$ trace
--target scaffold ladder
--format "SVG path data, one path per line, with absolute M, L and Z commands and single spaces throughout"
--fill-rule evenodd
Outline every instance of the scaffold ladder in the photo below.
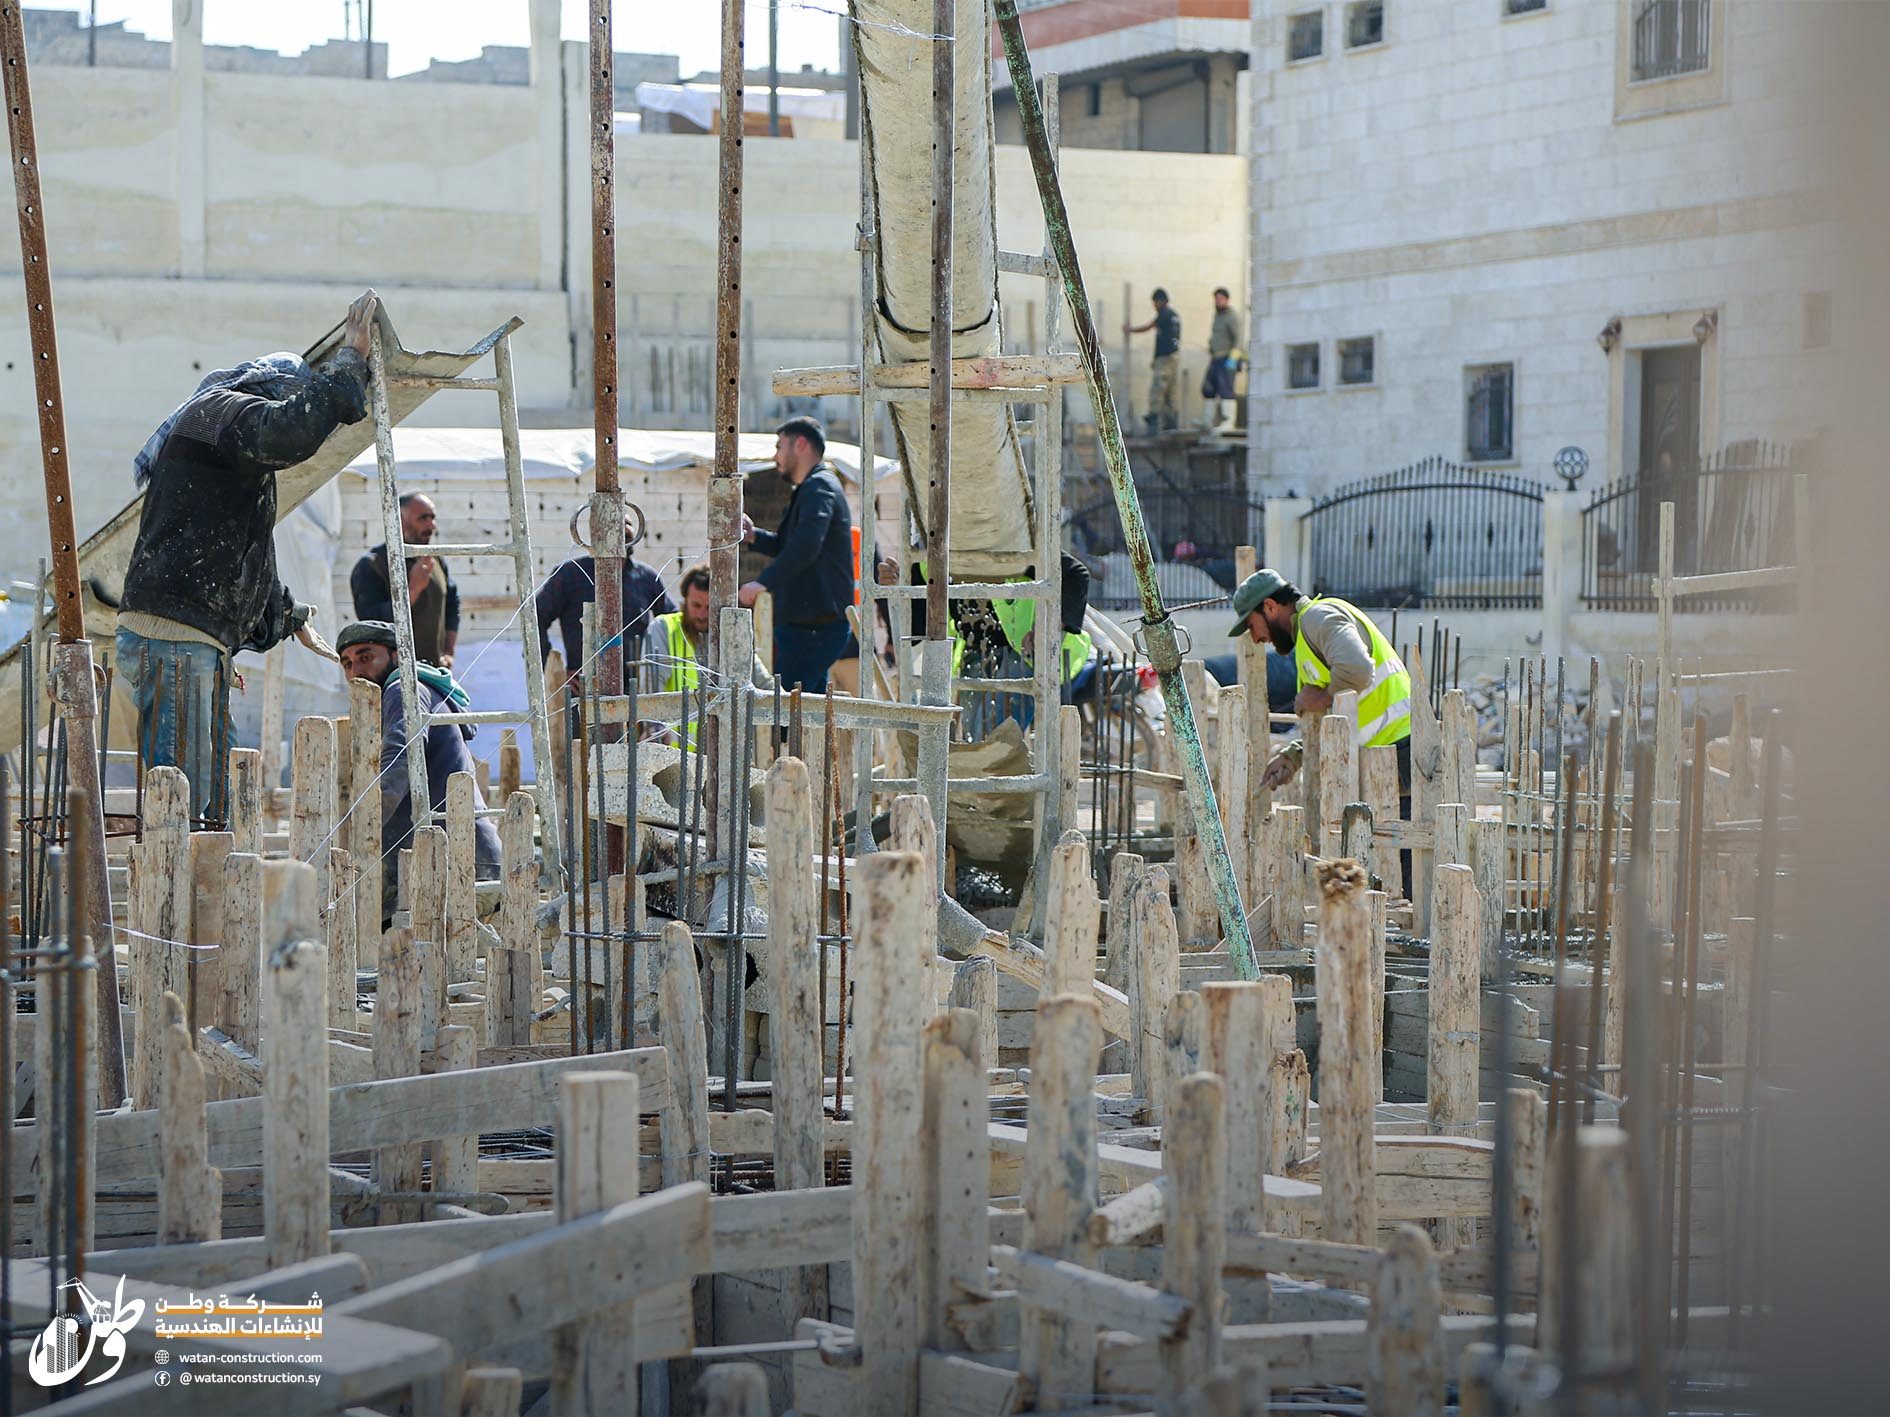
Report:
M 412 751 L 419 698 L 411 605 L 395 580 L 394 568 L 412 556 L 512 558 L 521 606 L 514 618 L 522 651 L 527 700 L 526 707 L 444 711 L 429 715 L 425 724 L 529 725 L 534 762 L 532 792 L 536 801 L 546 873 L 560 861 L 560 834 L 543 669 L 539 658 L 536 616 L 527 612 L 534 585 L 529 517 L 520 451 L 518 414 L 509 336 L 522 323 L 514 317 L 493 343 L 494 378 L 394 375 L 392 383 L 422 383 L 434 389 L 497 393 L 508 502 L 509 542 L 406 544 L 403 536 L 381 328 L 377 320 L 369 336 L 370 395 L 401 689 L 410 746 L 407 757 L 414 831 L 434 823 L 424 750 Z M 505 804 L 489 804 L 483 815 L 502 816 Z

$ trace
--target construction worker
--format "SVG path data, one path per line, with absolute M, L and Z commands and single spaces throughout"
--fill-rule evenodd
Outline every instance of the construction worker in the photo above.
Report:
M 1177 430 L 1179 419 L 1177 401 L 1181 331 L 1180 316 L 1170 303 L 1166 290 L 1158 286 L 1151 294 L 1155 314 L 1142 325 L 1123 324 L 1123 333 L 1133 335 L 1155 330 L 1156 342 L 1151 365 L 1149 408 L 1144 419 L 1146 433 L 1152 437 L 1159 432 Z
M 711 572 L 707 563 L 686 570 L 677 587 L 682 609 L 653 618 L 643 641 L 641 686 L 645 692 L 686 692 L 696 690 L 707 651 L 711 616 Z M 773 689 L 773 680 L 756 656 L 751 679 L 756 688 Z M 693 723 L 688 734 L 692 743 L 696 737 Z
M 461 613 L 459 589 L 442 558 L 429 555 L 407 557 L 403 589 L 409 603 L 415 653 L 419 660 L 451 668 L 456 647 Z M 378 543 L 360 557 L 351 571 L 350 587 L 356 620 L 394 621 L 386 542 Z M 437 531 L 437 511 L 434 502 L 422 493 L 409 491 L 398 498 L 402 540 L 412 546 L 432 543 Z
M 226 766 L 232 739 L 228 701 L 236 650 L 264 651 L 293 636 L 330 659 L 335 655 L 309 625 L 314 611 L 278 579 L 273 537 L 277 516 L 277 472 L 310 458 L 337 426 L 359 422 L 367 414 L 367 351 L 376 298 L 370 290 L 352 304 L 337 350 L 315 369 L 294 353 L 275 353 L 206 375 L 192 395 L 160 424 L 133 459 L 135 480 L 144 493 L 138 532 L 125 575 L 115 645 L 119 676 L 133 689 L 144 763 L 179 767 L 189 779 L 192 817 L 215 819 L 226 817 Z
M 745 513 L 741 521 L 742 540 L 774 560 L 756 579 L 739 587 L 738 603 L 751 609 L 763 588 L 772 593 L 774 608 L 774 663 L 784 685 L 818 693 L 825 691 L 831 666 L 845 656 L 852 636 L 846 613 L 856 597 L 851 514 L 837 471 L 825 460 L 825 431 L 817 419 L 800 415 L 779 425 L 774 460 L 777 471 L 793 490 L 777 532 L 759 531 Z
M 397 861 L 399 849 L 412 844 L 412 810 L 410 779 L 405 756 L 415 734 L 403 702 L 394 625 L 380 621 L 356 621 L 342 629 L 336 647 L 345 680 L 367 679 L 381 686 L 380 800 L 383 820 L 382 847 L 387 862 Z M 418 713 L 433 811 L 437 816 L 445 813 L 450 776 L 459 771 L 475 775 L 474 811 L 486 806 L 477 786 L 475 764 L 467 744 L 477 730 L 470 724 L 432 723 L 435 713 L 465 710 L 469 705 L 464 691 L 445 668 L 419 661 L 415 666 L 421 703 Z M 474 822 L 476 875 L 482 879 L 497 879 L 501 862 L 501 841 L 492 820 L 479 815 Z M 384 869 L 383 921 L 392 916 L 396 897 L 396 871 Z
M 583 633 L 584 608 L 595 600 L 595 557 L 586 554 L 563 562 L 548 576 L 535 596 L 541 662 L 551 651 L 550 629 L 555 623 L 559 628 L 568 680 L 575 680 L 587 666 Z M 623 641 L 632 647 L 642 641 L 652 616 L 673 612 L 676 608 L 655 569 L 636 560 L 628 548 L 628 534 L 622 563 L 621 596 Z M 626 514 L 626 534 L 630 528 L 630 518 Z M 548 684 L 547 689 L 554 692 L 559 686 Z
M 1303 717 L 1326 712 L 1338 692 L 1352 691 L 1358 694 L 1357 742 L 1360 747 L 1396 745 L 1401 794 L 1410 793 L 1410 676 L 1390 643 L 1367 616 L 1349 603 L 1333 597 L 1307 597 L 1275 570 L 1261 567 L 1242 582 L 1233 598 L 1236 619 L 1228 637 L 1246 634 L 1295 660 L 1298 690 L 1293 709 Z M 1281 787 L 1296 774 L 1303 760 L 1304 741 L 1295 740 L 1268 761 L 1260 781 L 1267 788 Z

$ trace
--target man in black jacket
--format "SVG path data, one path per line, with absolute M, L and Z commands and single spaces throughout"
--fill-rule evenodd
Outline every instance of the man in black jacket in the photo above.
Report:
M 535 597 L 541 662 L 551 651 L 550 629 L 558 625 L 567 676 L 574 679 L 588 666 L 583 630 L 584 608 L 595 601 L 595 557 L 586 554 L 563 562 L 548 576 Z M 639 647 L 653 619 L 678 610 L 655 569 L 635 560 L 628 548 L 629 521 L 626 517 L 626 551 L 622 562 L 621 599 L 623 644 Z M 555 691 L 560 685 L 550 684 L 547 689 Z M 626 661 L 635 656 L 627 652 Z
M 825 433 L 818 420 L 803 416 L 790 419 L 777 430 L 775 468 L 794 490 L 778 532 L 759 531 L 744 513 L 742 524 L 743 540 L 774 560 L 755 580 L 739 587 L 739 605 L 751 609 L 763 588 L 773 596 L 775 675 L 784 688 L 799 686 L 816 694 L 826 689 L 829 669 L 846 651 L 851 635 L 845 611 L 855 598 L 851 514 L 837 472 L 824 461 Z
M 448 668 L 453 664 L 460 621 L 460 593 L 444 560 L 434 555 L 409 556 L 402 589 L 409 602 L 415 652 L 419 660 Z M 360 557 L 351 571 L 350 587 L 356 619 L 392 623 L 394 619 L 392 592 L 387 566 L 386 544 L 382 541 Z M 437 510 L 432 500 L 420 492 L 406 492 L 398 497 L 402 539 L 411 546 L 432 543 L 437 529 Z
M 231 728 L 227 709 L 232 657 L 237 649 L 266 650 L 291 636 L 334 658 L 307 623 L 314 612 L 277 579 L 273 539 L 277 507 L 277 471 L 307 460 L 339 424 L 357 422 L 366 415 L 366 349 L 376 299 L 370 291 L 351 305 L 341 346 L 318 370 L 291 354 L 277 354 L 211 374 L 150 439 L 133 462 L 144 493 L 139 530 L 125 577 L 115 647 L 119 673 L 134 690 L 145 764 L 181 767 L 190 781 L 193 816 L 223 819 Z

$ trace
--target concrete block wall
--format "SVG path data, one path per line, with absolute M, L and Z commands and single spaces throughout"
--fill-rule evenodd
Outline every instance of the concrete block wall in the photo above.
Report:
M 304 347 L 341 318 L 350 299 L 370 283 L 383 293 L 403 338 L 413 347 L 464 347 L 515 313 L 526 322 L 513 339 L 522 418 L 532 426 L 589 422 L 589 190 L 584 49 L 537 23 L 532 85 L 385 84 L 352 79 L 203 72 L 201 45 L 173 45 L 171 70 L 92 69 L 44 63 L 34 81 L 79 531 L 90 533 L 130 500 L 130 455 L 206 371 L 267 350 Z M 617 142 L 619 317 L 623 421 L 655 427 L 707 427 L 715 273 L 716 140 L 710 137 L 620 135 Z M 853 362 L 859 331 L 858 152 L 851 142 L 796 139 L 746 144 L 744 410 L 750 428 L 767 428 L 789 410 L 767 390 L 773 368 Z M 1102 298 L 1106 341 L 1117 350 L 1122 285 L 1132 283 L 1140 319 L 1152 284 L 1166 283 L 1182 309 L 1191 346 L 1205 344 L 1212 286 L 1227 283 L 1244 299 L 1247 170 L 1239 157 L 1070 150 L 1063 181 L 1090 287 Z M 11 239 L 0 242 L 0 373 L 0 553 L 0 574 L 28 575 L 46 548 L 30 364 Z M 996 165 L 1001 242 L 1009 249 L 1041 249 L 1041 212 L 1023 152 L 1001 148 Z M 447 427 L 494 420 L 491 399 L 434 398 L 413 421 Z M 1042 299 L 1042 282 L 1006 277 L 1006 308 Z M 1144 386 L 1151 337 L 1140 338 L 1129 379 Z M 852 400 L 830 400 L 820 412 L 846 425 Z

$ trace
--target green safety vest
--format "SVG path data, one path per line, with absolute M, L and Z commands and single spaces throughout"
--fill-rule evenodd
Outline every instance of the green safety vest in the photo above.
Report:
M 1409 673 L 1391 645 L 1368 617 L 1349 603 L 1335 597 L 1313 597 L 1304 602 L 1295 616 L 1296 643 L 1295 656 L 1298 687 L 1322 687 L 1330 683 L 1330 670 L 1310 648 L 1304 636 L 1297 633 L 1300 615 L 1313 604 L 1332 604 L 1349 614 L 1366 635 L 1373 665 L 1371 681 L 1359 697 L 1357 743 L 1367 747 L 1392 745 L 1409 737 L 1411 686 Z
M 1035 601 L 997 598 L 990 603 L 1008 643 L 1022 657 L 1024 638 L 1033 631 L 1035 623 Z M 1060 646 L 1062 682 L 1066 684 L 1073 680 L 1095 655 L 1093 639 L 1085 632 L 1064 631 Z M 954 678 L 962 677 L 964 645 L 955 617 L 948 616 L 948 626 L 951 643 L 951 673 Z M 926 574 L 926 563 L 917 563 L 922 574 Z
M 697 651 L 684 626 L 682 613 L 678 611 L 656 617 L 655 623 L 664 630 L 669 660 L 668 673 L 662 685 L 665 692 L 691 692 L 698 686 L 700 661 Z M 696 725 L 691 723 L 687 735 L 688 744 L 693 745 L 696 738 Z

